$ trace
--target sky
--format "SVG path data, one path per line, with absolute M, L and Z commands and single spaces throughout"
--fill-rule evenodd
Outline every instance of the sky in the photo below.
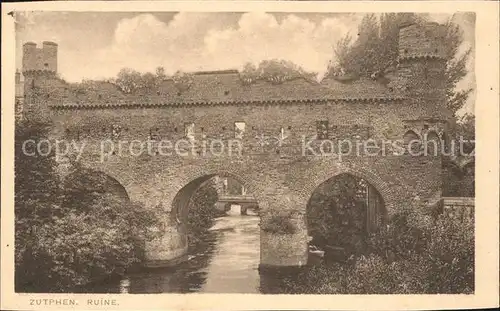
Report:
M 21 52 L 23 43 L 30 41 L 40 44 L 44 41 L 53 41 L 59 44 L 58 69 L 61 76 L 69 82 L 77 82 L 83 79 L 104 79 L 116 77 L 119 70 L 126 67 L 143 72 L 153 72 L 159 66 L 164 67 L 168 75 L 178 70 L 187 71 L 241 69 L 246 62 L 258 63 L 263 60 L 277 58 L 291 61 L 309 71 L 317 72 L 322 76 L 333 57 L 333 45 L 348 32 L 355 37 L 358 25 L 363 17 L 363 13 L 276 13 L 254 12 L 245 13 L 151 12 L 19 12 L 16 16 L 16 67 L 21 68 Z M 431 20 L 443 22 L 451 18 L 464 29 L 464 43 L 459 51 L 464 52 L 469 47 L 474 48 L 474 18 L 469 14 L 461 13 L 456 15 L 440 14 L 428 15 Z M 468 63 L 470 74 L 460 83 L 459 87 L 473 86 L 474 81 L 473 58 Z M 467 109 L 473 108 L 472 102 Z

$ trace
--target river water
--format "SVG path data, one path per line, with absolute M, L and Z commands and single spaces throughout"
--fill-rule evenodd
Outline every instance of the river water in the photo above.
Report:
M 121 293 L 187 293 L 191 292 L 210 293 L 260 293 L 260 278 L 258 268 L 260 257 L 259 217 L 255 215 L 240 215 L 238 207 L 228 212 L 228 216 L 217 218 L 215 224 L 211 229 L 200 245 L 190 252 L 188 261 L 171 268 L 145 269 L 125 276 L 120 280 L 109 280 L 104 283 L 92 286 L 91 292 Z

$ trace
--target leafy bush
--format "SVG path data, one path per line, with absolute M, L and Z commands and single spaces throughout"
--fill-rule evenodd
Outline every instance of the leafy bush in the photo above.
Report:
M 436 220 L 417 211 L 406 210 L 392 218 L 388 227 L 381 235 L 370 240 L 370 252 L 346 263 L 333 263 L 305 268 L 298 276 L 283 277 L 284 293 L 348 294 L 407 294 L 462 293 L 469 294 L 474 292 L 474 232 L 472 219 L 461 222 L 455 219 L 439 216 Z
M 429 231 L 425 229 L 432 225 L 432 220 L 431 216 L 424 215 L 413 210 L 403 210 L 399 213 L 393 216 L 391 220 L 386 226 L 381 228 L 376 234 L 372 234 L 368 239 L 367 248 L 368 253 L 374 253 L 390 262 L 400 259 L 404 259 L 414 255 L 423 253 L 425 249 L 427 241 L 429 237 Z
M 264 232 L 272 233 L 277 234 L 292 234 L 296 233 L 297 229 L 296 225 L 292 222 L 289 215 L 280 215 L 274 214 L 262 219 L 261 228 Z
M 45 156 L 29 156 L 22 151 L 22 143 L 28 139 L 40 140 L 47 136 L 47 127 L 42 124 L 20 124 L 16 129 L 16 172 L 15 185 L 16 189 L 15 208 L 16 240 L 15 279 L 16 291 L 29 292 L 44 292 L 67 291 L 76 286 L 99 280 L 111 274 L 122 273 L 125 269 L 142 260 L 143 242 L 154 237 L 153 228 L 158 227 L 159 218 L 155 211 L 107 193 L 97 179 L 76 167 L 80 177 L 62 182 L 56 172 L 56 165 L 53 155 Z
M 59 291 L 96 281 L 112 274 L 121 274 L 128 268 L 142 260 L 142 244 L 146 239 L 154 237 L 147 228 L 155 224 L 155 219 L 151 213 L 153 211 L 136 204 L 125 204 L 107 197 L 95 203 L 89 213 L 81 212 L 75 209 L 61 217 L 56 217 L 53 223 L 48 223 L 39 228 L 35 243 L 40 253 L 44 255 L 46 261 L 50 263 L 45 271 L 40 271 L 45 275 L 38 277 L 50 284 L 53 290 Z M 47 286 L 43 290 L 48 290 Z
M 289 61 L 283 60 L 274 59 L 270 60 L 265 60 L 259 63 L 257 67 L 250 63 L 245 64 L 244 68 L 240 73 L 240 78 L 243 83 L 248 84 L 252 84 L 259 80 L 264 80 L 276 84 L 280 84 L 287 81 L 302 78 L 312 81 L 314 81 L 316 77 L 316 73 L 306 72 L 304 69 Z
M 432 236 L 427 247 L 428 256 L 424 256 L 425 262 L 428 268 L 427 280 L 429 285 L 427 290 L 431 293 L 474 293 L 474 223 L 473 219 L 468 219 L 461 221 L 451 218 L 442 216 L 433 227 L 431 232 Z M 439 274 L 439 278 L 435 277 Z
M 178 90 L 181 93 L 188 90 L 191 86 L 193 82 L 193 76 L 192 74 L 179 71 L 177 71 L 172 77 L 175 86 Z
M 36 144 L 47 137 L 48 125 L 41 123 L 35 123 L 24 121 L 16 125 L 15 132 L 15 250 L 15 263 L 16 291 L 20 283 L 31 283 L 35 286 L 44 284 L 39 277 L 40 271 L 46 271 L 48 263 L 45 259 L 44 253 L 40 251 L 40 246 L 37 242 L 39 227 L 51 222 L 51 216 L 62 212 L 59 206 L 55 204 L 61 196 L 61 190 L 59 186 L 59 178 L 55 169 L 56 165 L 53 153 L 44 157 L 37 155 L 34 144 L 22 145 L 27 141 L 31 140 Z
M 127 94 L 133 94 L 142 91 L 150 92 L 156 88 L 164 77 L 162 76 L 155 75 L 151 73 L 141 73 L 135 70 L 128 68 L 122 68 L 118 74 L 116 79 L 112 83 L 118 86 L 121 91 Z
M 334 242 L 336 247 L 341 247 L 349 253 L 361 254 L 366 247 L 367 232 L 367 215 L 366 194 L 370 186 L 365 180 L 348 174 L 342 174 L 325 182 L 316 189 L 308 203 L 307 210 L 307 216 L 308 234 L 313 237 L 312 243 L 317 246 L 322 247 L 329 245 Z M 384 214 L 381 210 L 379 218 Z

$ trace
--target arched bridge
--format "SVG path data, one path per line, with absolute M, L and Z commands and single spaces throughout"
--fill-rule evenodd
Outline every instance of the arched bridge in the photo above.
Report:
M 25 103 L 27 116 L 52 120 L 52 137 L 69 143 L 71 154 L 84 165 L 111 177 L 131 200 L 164 210 L 164 233 L 162 238 L 146 243 L 146 258 L 150 266 L 168 265 L 187 254 L 187 233 L 184 219 L 191 196 L 203 183 L 215 176 L 229 176 L 239 181 L 258 204 L 261 217 L 261 264 L 273 266 L 297 266 L 306 264 L 308 245 L 306 207 L 314 191 L 327 180 L 340 174 L 350 174 L 361 178 L 372 186 L 380 196 L 388 215 L 401 208 L 420 208 L 434 198 L 441 196 L 441 157 L 437 155 L 411 155 L 407 152 L 399 153 L 393 141 L 405 139 L 418 140 L 430 133 L 438 140 L 448 131 L 453 114 L 446 108 L 445 75 L 446 61 L 442 53 L 441 26 L 429 23 L 423 30 L 416 25 L 407 25 L 400 30 L 399 64 L 387 85 L 370 78 L 327 77 L 319 83 L 303 77 L 285 81 L 245 80 L 236 71 L 198 72 L 181 81 L 158 76 L 150 89 L 141 89 L 131 93 L 110 82 L 96 81 L 82 85 L 72 85 L 58 78 L 56 69 L 57 44 L 45 46 L 52 63 L 41 70 L 37 64 L 37 52 L 35 44 L 24 45 L 23 65 Z M 269 229 L 276 218 L 285 219 L 297 229 L 287 233 L 275 232 Z M 230 202 L 235 198 L 221 198 Z

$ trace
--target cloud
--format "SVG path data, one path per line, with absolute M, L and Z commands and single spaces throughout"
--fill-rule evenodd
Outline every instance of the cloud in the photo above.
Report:
M 309 71 L 320 72 L 324 71 L 333 54 L 332 48 L 336 41 L 350 30 L 355 30 L 362 16 L 345 16 L 309 19 L 305 17 L 290 14 L 278 19 L 272 14 L 255 12 L 242 14 L 235 24 L 223 19 L 222 14 L 181 12 L 168 22 L 163 21 L 153 14 L 142 14 L 129 18 L 124 18 L 117 23 L 111 43 L 104 48 L 94 51 L 95 55 L 88 55 L 88 60 L 76 71 L 74 60 L 61 58 L 61 62 L 68 62 L 68 66 L 61 64 L 62 75 L 69 80 L 79 80 L 83 77 L 88 78 L 114 77 L 121 68 L 128 67 L 140 71 L 154 71 L 156 67 L 163 66 L 168 74 L 177 71 L 214 70 L 232 68 L 240 68 L 247 62 L 257 63 L 266 59 L 278 58 L 291 61 Z
M 333 44 L 345 34 L 350 27 L 356 27 L 356 25 L 347 26 L 332 19 L 325 19 L 318 23 L 293 15 L 289 15 L 279 24 L 273 15 L 262 13 L 247 13 L 241 17 L 237 28 L 216 32 L 210 32 L 205 38 L 205 51 L 210 59 L 214 59 L 216 66 L 226 66 L 239 68 L 246 62 L 257 63 L 262 60 L 276 58 L 289 60 L 309 71 L 320 72 L 324 71 L 333 54 Z M 218 56 L 230 56 L 227 58 Z
M 340 38 L 349 32 L 354 36 L 363 14 L 340 14 L 266 13 L 262 12 L 240 13 L 209 13 L 187 12 L 162 14 L 128 13 L 97 14 L 57 12 L 27 13 L 17 15 L 17 51 L 22 50 L 22 43 L 28 41 L 40 43 L 44 40 L 59 42 L 59 71 L 66 80 L 76 82 L 85 79 L 102 79 L 115 77 L 119 70 L 126 67 L 143 72 L 153 72 L 159 66 L 163 66 L 168 74 L 178 70 L 187 71 L 228 69 L 232 68 L 239 69 L 247 62 L 257 63 L 263 60 L 275 58 L 289 60 L 308 70 L 322 74 L 333 56 L 333 47 Z M 467 12 L 452 14 L 428 14 L 429 19 L 439 22 L 444 22 L 451 18 L 464 29 L 464 43 L 459 49 L 461 54 L 469 47 L 474 48 L 474 30 L 475 16 Z M 459 89 L 475 88 L 474 59 L 472 56 L 467 63 L 468 74 L 458 85 Z M 472 111 L 474 107 L 474 95 L 471 95 L 463 111 Z M 16 66 L 21 67 L 21 53 L 16 53 Z

